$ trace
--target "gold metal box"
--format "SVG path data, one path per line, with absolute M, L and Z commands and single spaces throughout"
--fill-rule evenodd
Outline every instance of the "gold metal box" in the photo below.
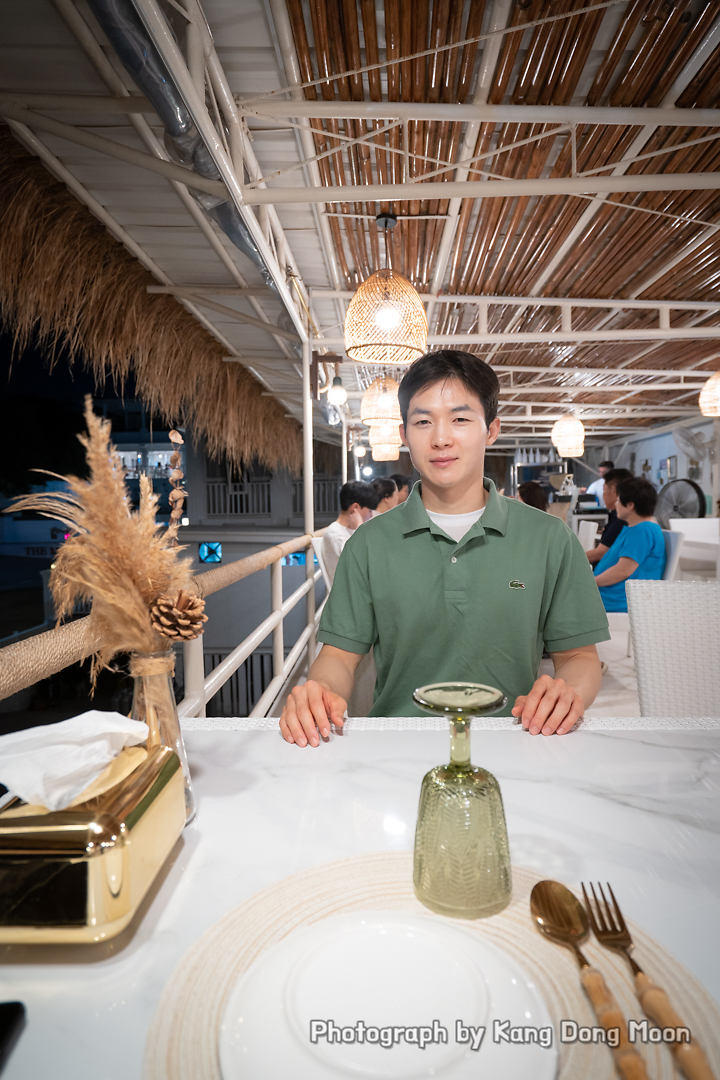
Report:
M 180 762 L 174 751 L 158 745 L 126 778 L 99 796 L 66 810 L 39 814 L 28 807 L 29 815 L 22 816 L 22 805 L 16 799 L 0 815 L 0 944 L 90 943 L 105 940 L 118 934 L 129 924 L 185 826 L 184 782 Z

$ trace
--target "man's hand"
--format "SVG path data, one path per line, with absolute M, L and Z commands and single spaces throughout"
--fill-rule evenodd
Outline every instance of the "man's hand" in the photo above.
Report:
M 541 733 L 545 735 L 566 734 L 584 714 L 585 704 L 581 695 L 561 678 L 554 679 L 546 674 L 537 679 L 529 694 L 517 698 L 511 714 L 516 717 L 520 717 L 524 728 L 534 735 Z
M 337 727 L 343 726 L 347 703 L 341 696 L 318 682 L 310 680 L 301 685 L 294 687 L 288 698 L 280 720 L 280 729 L 285 740 L 303 747 L 308 744 L 317 747 L 321 736 L 326 739 L 330 733 L 330 722 Z

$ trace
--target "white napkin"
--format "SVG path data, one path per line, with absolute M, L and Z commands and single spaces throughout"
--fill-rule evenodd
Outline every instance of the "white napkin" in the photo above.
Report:
M 15 795 L 32 805 L 40 804 L 51 810 L 60 810 L 68 806 L 106 767 L 124 748 L 144 742 L 150 733 L 147 724 L 127 718 L 118 713 L 93 710 L 61 722 L 11 733 L 0 737 L 0 781 Z

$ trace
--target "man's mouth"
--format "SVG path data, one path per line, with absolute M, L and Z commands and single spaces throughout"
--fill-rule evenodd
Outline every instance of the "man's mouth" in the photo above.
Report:
M 431 459 L 431 464 L 438 466 L 444 466 L 452 464 L 453 462 L 457 460 L 455 457 L 438 457 L 440 458 Z

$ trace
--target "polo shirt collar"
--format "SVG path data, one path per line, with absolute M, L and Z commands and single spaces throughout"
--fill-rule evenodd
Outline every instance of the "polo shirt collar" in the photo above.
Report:
M 482 535 L 489 529 L 504 536 L 506 532 L 508 513 L 505 499 L 499 495 L 492 480 L 484 477 L 483 485 L 488 494 L 484 512 L 463 540 L 472 535 Z M 444 532 L 432 522 L 422 501 L 421 494 L 421 482 L 417 482 L 402 508 L 403 518 L 403 535 L 423 530 L 428 530 L 431 534 L 445 536 Z

